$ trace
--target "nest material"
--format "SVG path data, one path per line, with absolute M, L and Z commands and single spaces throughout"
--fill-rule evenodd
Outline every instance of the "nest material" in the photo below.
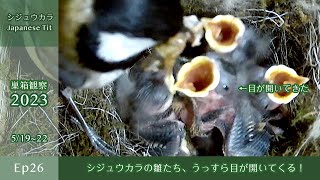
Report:
M 36 80 L 47 79 L 36 67 L 28 58 L 26 49 L 22 47 L 13 47 L 5 46 L 0 48 L 0 93 L 0 141 L 0 156 L 51 156 L 58 155 L 58 151 L 59 143 L 64 139 L 66 140 L 73 137 L 72 133 L 67 136 L 63 136 L 59 134 L 58 125 L 58 117 L 56 112 L 58 97 L 55 93 L 59 91 L 51 85 L 55 84 L 49 81 L 48 93 L 49 99 L 47 107 L 41 107 L 35 108 L 29 107 L 9 108 L 9 105 L 12 101 L 10 97 L 11 92 L 10 89 L 10 80 L 18 79 L 23 80 Z M 34 136 L 38 134 L 47 135 L 49 141 L 42 143 L 33 142 L 15 143 L 11 142 L 11 134 L 29 134 L 30 136 Z
M 6 103 L 7 105 L 7 98 L 5 93 L 7 89 L 6 83 L 6 79 L 3 77 L 6 77 L 8 74 L 8 68 L 4 68 L 10 66 L 9 57 L 8 57 L 9 55 L 6 47 L 0 47 L 0 73 L 1 71 L 0 78 L 0 120 L 0 143 L 4 141 L 3 137 L 4 135 L 6 123 L 5 117 L 7 110 Z
M 263 32 L 272 36 L 271 49 L 272 53 L 267 64 L 284 64 L 296 70 L 297 73 L 310 78 L 308 84 L 310 88 L 310 93 L 305 95 L 301 94 L 292 102 L 288 106 L 292 117 L 286 122 L 282 122 L 284 128 L 284 135 L 278 136 L 272 144 L 270 151 L 270 155 L 275 156 L 291 156 L 295 155 L 314 156 L 320 156 L 320 142 L 319 138 L 320 134 L 320 66 L 320 2 L 316 0 L 289 1 L 279 0 L 253 0 L 245 1 L 228 0 L 224 1 L 202 0 L 181 0 L 185 10 L 185 15 L 195 14 L 199 16 L 213 17 L 219 14 L 231 14 L 241 18 L 245 23 L 258 29 Z M 112 95 L 112 87 L 107 87 L 102 90 L 78 91 L 74 95 L 83 114 L 87 122 L 108 142 L 116 147 L 117 151 L 124 155 L 132 155 L 139 156 L 148 154 L 148 147 L 138 144 L 131 139 L 129 134 L 126 130 L 124 123 L 120 120 L 113 106 Z M 72 141 L 68 141 L 60 146 L 60 153 L 63 155 L 99 155 L 90 144 L 87 137 L 70 120 L 72 115 L 62 107 L 60 114 L 61 126 L 62 134 L 80 133 L 81 134 Z

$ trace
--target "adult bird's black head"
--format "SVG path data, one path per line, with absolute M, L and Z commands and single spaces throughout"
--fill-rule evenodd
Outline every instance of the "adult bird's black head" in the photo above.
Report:
M 159 43 L 165 41 L 177 33 L 182 28 L 183 22 L 183 11 L 179 0 L 79 0 L 60 0 L 59 35 L 60 41 L 59 45 L 61 57 L 59 62 L 60 68 L 60 78 L 65 84 L 74 88 L 96 88 L 107 84 L 118 78 L 120 74 L 135 63 L 146 49 L 150 48 Z

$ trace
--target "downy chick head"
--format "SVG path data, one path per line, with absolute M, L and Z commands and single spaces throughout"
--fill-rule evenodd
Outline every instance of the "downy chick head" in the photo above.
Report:
M 230 25 L 225 25 L 221 28 L 217 28 L 220 29 L 226 28 L 225 33 L 221 30 L 220 35 L 231 40 L 225 41 L 227 42 L 232 41 L 226 45 L 220 45 L 219 40 L 214 48 L 212 44 L 213 39 L 208 39 L 208 37 L 206 39 L 210 46 L 210 49 L 218 54 L 223 57 L 227 61 L 233 64 L 240 64 L 247 61 L 254 61 L 259 63 L 264 60 L 265 57 L 270 54 L 269 46 L 271 41 L 270 37 L 247 25 L 243 24 L 241 20 L 235 17 L 228 15 L 218 17 L 227 17 L 225 18 L 218 18 Z M 208 30 L 205 34 L 208 36 Z M 231 35 L 222 35 L 229 33 Z
M 171 105 L 173 97 L 169 90 L 164 82 L 165 73 L 161 71 L 157 72 L 151 71 L 147 71 L 137 75 L 133 75 L 132 73 L 128 76 L 135 77 L 130 79 L 135 82 L 135 87 L 136 91 L 133 97 L 130 97 L 134 99 L 132 100 L 137 102 L 134 104 L 138 104 L 140 109 L 144 111 L 148 111 L 151 114 L 155 114 L 166 111 Z

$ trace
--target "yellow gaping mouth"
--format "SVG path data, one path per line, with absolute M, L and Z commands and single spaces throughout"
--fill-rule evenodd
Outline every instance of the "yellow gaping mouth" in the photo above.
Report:
M 267 80 L 270 84 L 283 85 L 287 84 L 294 85 L 294 84 L 301 85 L 307 83 L 309 80 L 309 78 L 301 76 L 298 75 L 295 70 L 284 65 L 276 65 L 271 67 L 266 71 L 265 76 L 265 80 Z M 293 92 L 291 87 L 289 92 L 287 92 L 283 90 L 279 92 L 269 93 L 268 92 L 268 97 L 274 102 L 278 104 L 286 104 L 292 101 L 299 93 L 297 92 Z
M 208 18 L 202 18 L 201 20 L 205 29 L 205 36 L 206 40 L 211 48 L 216 51 L 222 53 L 227 53 L 232 51 L 237 47 L 238 43 L 238 39 L 242 37 L 245 31 L 245 26 L 241 20 L 231 15 L 218 15 L 212 19 Z
M 204 97 L 208 95 L 210 91 L 217 87 L 219 83 L 220 79 L 220 74 L 219 69 L 216 64 L 214 60 L 206 56 L 199 56 L 194 58 L 191 62 L 184 64 L 179 71 L 177 75 L 177 80 L 174 86 L 174 91 L 179 91 L 190 97 Z

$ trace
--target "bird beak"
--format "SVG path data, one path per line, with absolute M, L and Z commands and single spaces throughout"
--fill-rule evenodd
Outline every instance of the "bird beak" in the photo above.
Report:
M 271 67 L 266 71 L 265 76 L 265 80 L 269 82 L 270 84 L 283 85 L 289 85 L 291 86 L 295 84 L 297 85 L 301 85 L 307 83 L 309 80 L 309 78 L 301 76 L 298 75 L 295 70 L 284 65 L 276 65 Z M 282 86 L 282 91 L 272 93 L 268 93 L 268 97 L 274 102 L 278 104 L 286 104 L 290 102 L 297 96 L 298 96 L 299 92 L 293 92 L 293 91 L 292 87 L 289 87 L 289 92 L 286 92 Z
M 245 26 L 243 22 L 238 18 L 235 17 L 231 15 L 217 15 L 219 16 L 215 16 L 213 19 L 207 18 L 202 18 L 201 21 L 202 22 L 205 29 L 205 38 L 211 48 L 216 51 L 220 53 L 227 53 L 232 51 L 237 47 L 238 43 L 238 39 L 242 37 L 245 31 Z
M 199 56 L 194 58 L 191 62 L 184 64 L 179 71 L 177 75 L 177 80 L 173 88 L 175 91 L 179 91 L 190 97 L 204 97 L 208 95 L 210 91 L 216 88 L 219 83 L 220 79 L 220 74 L 219 69 L 215 60 L 210 58 L 206 56 Z
M 155 49 L 158 55 L 164 59 L 161 65 L 164 70 L 166 74 L 165 79 L 165 83 L 172 94 L 175 94 L 174 85 L 175 80 L 173 76 L 173 68 L 177 58 L 178 58 L 185 48 L 187 43 L 188 37 L 187 33 L 180 32 L 175 35 L 176 36 L 171 37 L 168 41 L 157 46 L 156 47 Z

